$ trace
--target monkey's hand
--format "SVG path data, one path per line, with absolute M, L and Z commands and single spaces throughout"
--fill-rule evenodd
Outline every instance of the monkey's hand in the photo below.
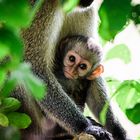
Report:
M 87 118 L 89 126 L 88 126 L 85 131 L 88 135 L 89 134 L 93 135 L 96 139 L 97 140 L 113 140 L 113 138 L 111 134 L 106 130 L 98 123 L 93 120 L 94 119 L 88 118 Z
M 86 133 L 80 133 L 80 134 L 75 136 L 73 140 L 96 140 L 94 136 Z

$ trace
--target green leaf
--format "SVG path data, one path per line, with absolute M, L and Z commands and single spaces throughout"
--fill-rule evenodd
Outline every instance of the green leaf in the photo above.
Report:
M 139 18 L 140 12 L 140 4 L 133 6 L 131 16 L 132 21 L 133 20 L 135 24 L 140 24 L 140 16 Z
M 46 89 L 45 84 L 44 85 L 43 81 L 39 80 L 39 78 L 35 77 L 31 71 L 30 65 L 29 65 L 25 63 L 24 63 L 20 65 L 19 65 L 18 69 L 12 72 L 11 74 L 11 78 L 14 80 L 18 80 L 19 84 L 23 85 L 27 91 L 31 93 L 32 95 L 33 96 L 37 99 L 42 99 L 44 97 Z
M 119 87 L 116 92 L 117 93 L 116 98 L 117 101 L 123 111 L 125 112 L 126 108 L 127 109 L 133 108 L 137 103 L 140 103 L 140 92 L 138 92 L 137 88 L 140 88 L 140 84 L 136 81 L 132 80 L 127 80 L 123 82 Z M 125 105 L 124 103 L 125 101 Z
M 126 114 L 129 119 L 130 120 L 134 123 L 136 124 L 140 123 L 140 103 L 136 104 L 132 109 L 128 109 L 126 110 Z
M 19 0 L 21 1 L 15 0 L 1 0 L 0 3 L 0 21 L 6 22 L 6 24 L 15 28 L 20 27 L 25 27 L 29 24 L 30 16 L 30 12 L 29 5 L 27 1 L 28 0 Z
M 7 47 L 4 43 L 3 45 L 0 41 L 0 59 L 2 59 L 6 56 L 9 55 L 9 51 L 10 53 L 9 48 L 7 48 Z
M 136 91 L 138 93 L 140 93 L 140 82 L 135 80 L 133 80 L 132 85 L 133 89 L 134 87 Z
M 12 111 L 10 112 L 15 111 L 18 109 L 20 109 L 18 108 L 22 105 L 21 104 L 17 99 L 10 97 L 8 98 L 4 98 L 2 101 L 2 105 L 0 107 L 0 112 L 9 112 Z
M 9 78 L 7 82 L 6 82 L 4 87 L 3 87 L 1 91 L 2 95 L 2 96 L 7 97 L 10 95 L 11 91 L 13 91 L 13 89 L 15 89 L 17 82 L 17 81 Z
M 26 128 L 31 124 L 31 120 L 29 116 L 23 113 L 13 112 L 12 113 L 8 113 L 7 116 L 9 120 L 9 124 L 13 126 L 15 126 L 21 129 L 25 129 Z
M 6 72 L 2 70 L 0 70 L 0 90 L 2 88 L 4 84 L 7 77 L 6 74 Z
M 28 73 L 28 78 L 27 76 L 24 82 L 24 84 L 28 91 L 30 91 L 32 95 L 33 96 L 37 99 L 39 100 L 43 98 L 45 94 L 45 87 L 42 81 L 40 80 L 36 77 L 30 73 L 29 75 Z
M 129 63 L 131 60 L 131 53 L 129 49 L 126 45 L 122 44 L 118 45 L 109 50 L 109 52 L 107 54 L 105 59 L 108 60 L 116 58 L 123 60 L 125 64 L 126 62 L 126 64 Z
M 125 26 L 129 18 L 131 10 L 131 0 L 104 0 L 99 10 L 99 14 L 101 21 L 99 28 L 99 33 L 101 37 L 105 40 L 110 40 L 114 39 L 115 35 L 122 30 Z
M 0 28 L 0 44 L 3 44 L 3 47 L 8 50 L 9 50 L 12 57 L 13 57 L 13 61 L 20 61 L 23 57 L 23 44 L 21 40 L 21 38 L 19 38 L 19 35 L 6 28 Z
M 106 121 L 107 112 L 109 107 L 109 102 L 106 102 L 101 112 L 100 113 L 100 120 L 103 125 L 105 125 Z
M 8 119 L 4 114 L 0 113 L 0 126 L 7 127 L 9 123 Z

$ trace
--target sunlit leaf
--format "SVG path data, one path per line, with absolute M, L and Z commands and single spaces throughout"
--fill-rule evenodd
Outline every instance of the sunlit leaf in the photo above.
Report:
M 140 123 L 140 103 L 136 104 L 132 109 L 128 109 L 126 110 L 126 114 L 129 119 L 130 120 L 134 123 L 136 124 Z
M 23 113 L 13 112 L 6 114 L 8 118 L 9 122 L 10 125 L 15 126 L 21 129 L 26 128 L 31 124 L 31 120 L 29 116 Z
M 126 108 L 127 109 L 132 108 L 138 103 L 140 103 L 140 94 L 136 88 L 135 88 L 134 84 L 136 84 L 136 81 L 132 80 L 126 80 L 128 81 L 124 81 L 119 87 L 116 92 L 117 94 L 116 99 L 119 105 L 122 109 L 125 113 Z M 137 83 L 137 88 L 140 88 L 140 85 L 138 84 Z M 125 105 L 124 103 L 125 101 Z
M 129 63 L 131 60 L 131 53 L 129 49 L 126 45 L 122 44 L 118 45 L 109 50 L 110 51 L 106 54 L 106 58 L 104 59 L 108 60 L 116 58 L 120 59 L 124 61 L 124 63 Z
M 140 81 L 133 80 L 132 85 L 133 89 L 134 87 L 137 93 L 138 92 L 140 95 Z
M 101 21 L 99 28 L 99 33 L 101 37 L 105 40 L 110 40 L 114 39 L 115 35 L 123 29 L 127 22 L 129 18 L 132 6 L 131 8 L 131 0 L 104 0 L 99 10 L 99 14 Z
M 8 98 L 4 98 L 2 101 L 2 105 L 0 107 L 0 112 L 9 112 L 12 111 L 10 112 L 15 111 L 21 106 L 21 104 L 17 99 L 10 97 Z
M 30 15 L 30 11 L 29 6 L 27 0 L 19 0 L 21 1 L 15 0 L 0 0 L 0 20 L 6 23 L 6 24 L 15 28 L 20 27 L 26 27 L 29 23 Z
M 7 125 L 8 127 L 9 122 L 8 119 L 4 114 L 0 113 L 0 126 L 6 127 Z

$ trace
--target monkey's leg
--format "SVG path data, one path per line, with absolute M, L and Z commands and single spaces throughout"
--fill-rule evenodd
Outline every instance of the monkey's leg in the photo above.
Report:
M 98 120 L 99 118 L 100 112 L 101 112 L 104 106 L 106 101 L 108 101 L 107 92 L 107 90 L 103 79 L 101 78 L 103 77 L 100 77 L 91 82 L 91 85 L 88 92 L 87 103 L 90 109 L 94 114 L 97 118 Z M 111 107 L 109 107 L 108 110 L 106 118 L 106 122 L 105 126 L 109 132 L 111 132 L 115 140 L 126 140 L 126 133 L 125 131 L 119 123 L 114 116 L 112 112 Z

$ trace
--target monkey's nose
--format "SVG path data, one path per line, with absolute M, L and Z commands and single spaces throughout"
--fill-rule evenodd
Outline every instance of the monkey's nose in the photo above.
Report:
M 76 70 L 74 66 L 73 68 L 71 68 L 69 72 L 73 75 L 77 74 L 76 73 Z

